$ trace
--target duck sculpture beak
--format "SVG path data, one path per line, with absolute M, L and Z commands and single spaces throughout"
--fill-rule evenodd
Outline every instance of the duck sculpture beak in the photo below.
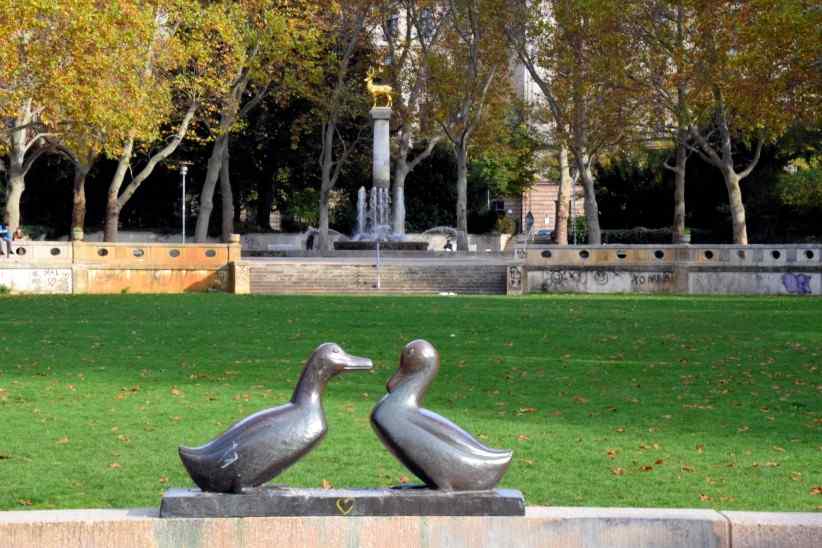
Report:
M 368 370 L 372 369 L 373 365 L 372 360 L 364 357 L 354 356 L 343 352 L 335 357 L 335 361 L 342 366 L 344 371 Z

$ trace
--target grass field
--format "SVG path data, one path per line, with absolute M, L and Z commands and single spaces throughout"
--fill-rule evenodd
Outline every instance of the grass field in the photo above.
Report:
M 444 364 L 425 404 L 495 446 L 513 448 L 516 457 L 502 485 L 522 489 L 530 505 L 689 507 L 793 511 L 822 511 L 822 299 L 778 298 L 612 297 L 271 297 L 213 295 L 0 298 L 0 509 L 157 506 L 164 488 L 191 485 L 176 455 L 177 444 L 201 444 L 244 415 L 287 401 L 306 357 L 322 341 L 336 341 L 351 353 L 372 357 L 376 367 L 372 373 L 352 373 L 334 378 L 324 394 L 329 434 L 315 451 L 274 481 L 302 486 L 385 486 L 415 479 L 382 448 L 368 422 L 369 411 L 381 396 L 405 342 L 424 337 L 438 346 Z

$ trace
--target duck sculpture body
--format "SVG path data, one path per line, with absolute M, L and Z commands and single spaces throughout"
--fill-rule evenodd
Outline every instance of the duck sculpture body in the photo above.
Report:
M 258 412 L 236 423 L 218 437 L 202 446 L 193 448 L 179 447 L 179 455 L 192 480 L 204 491 L 229 492 L 240 493 L 244 488 L 255 487 L 269 481 L 313 449 L 323 438 L 327 430 L 321 398 L 324 387 L 331 378 L 344 371 L 372 369 L 371 360 L 346 354 L 337 344 L 325 343 L 317 348 L 308 359 L 292 397 L 288 403 Z
M 512 451 L 493 449 L 485 446 L 464 430 L 446 418 L 420 407 L 426 392 L 436 376 L 440 362 L 439 354 L 431 344 L 422 339 L 408 343 L 402 352 L 399 369 L 386 384 L 388 392 L 372 411 L 371 422 L 379 438 L 392 454 L 429 487 L 449 491 L 468 491 L 493 489 L 504 475 L 512 458 Z

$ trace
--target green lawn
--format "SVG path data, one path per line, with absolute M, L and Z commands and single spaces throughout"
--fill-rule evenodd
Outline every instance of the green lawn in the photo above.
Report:
M 378 442 L 367 418 L 395 367 L 402 345 L 415 338 L 427 338 L 439 348 L 444 363 L 425 403 L 494 446 L 514 448 L 516 457 L 502 485 L 521 489 L 532 505 L 676 507 L 796 511 L 822 511 L 822 299 L 661 297 L 273 297 L 208 294 L 174 296 L 0 297 L 0 509 L 157 506 L 164 488 L 191 485 L 176 455 L 177 444 L 201 444 L 244 415 L 287 401 L 306 356 L 322 341 L 336 341 L 349 352 L 373 358 L 373 373 L 352 373 L 332 379 L 325 396 L 329 435 L 314 452 L 274 481 L 302 486 L 386 486 L 413 479 Z

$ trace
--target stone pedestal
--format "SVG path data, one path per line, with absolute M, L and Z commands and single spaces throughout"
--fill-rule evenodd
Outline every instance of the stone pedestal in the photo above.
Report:
M 370 115 L 373 122 L 373 187 L 382 188 L 388 189 L 390 185 L 390 120 L 393 109 L 386 107 L 375 107 L 370 110 Z
M 281 487 L 264 487 L 245 491 L 241 494 L 203 492 L 198 489 L 184 489 L 174 488 L 167 491 L 161 502 L 160 517 L 182 518 L 293 516 L 524 516 L 526 503 L 520 491 L 508 489 L 465 492 L 447 492 L 422 488 L 346 489 L 301 489 Z

